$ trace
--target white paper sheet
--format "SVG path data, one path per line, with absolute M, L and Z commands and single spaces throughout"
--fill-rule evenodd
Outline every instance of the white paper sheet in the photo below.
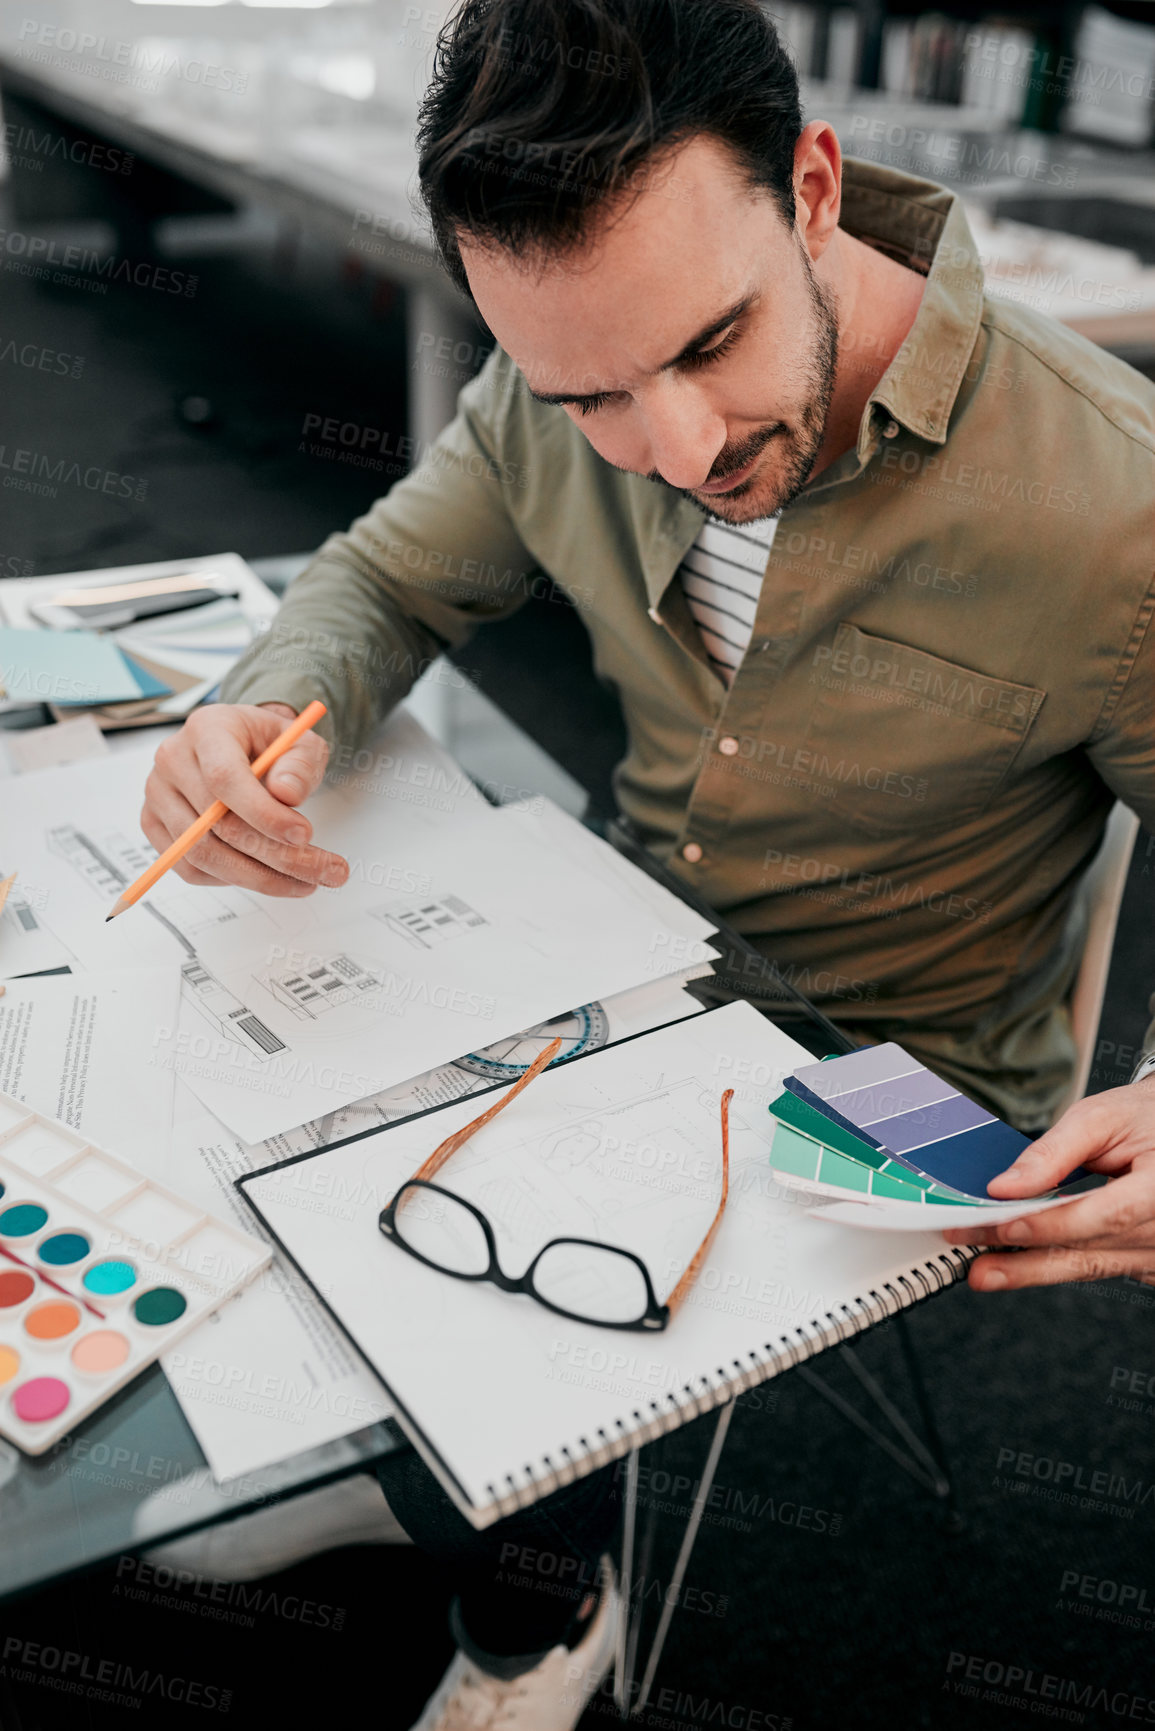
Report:
M 71 968 L 76 963 L 73 954 L 45 924 L 43 913 L 48 894 L 41 883 L 29 883 L 18 873 L 0 910 L 0 980 L 9 980 L 19 976 Z
M 155 857 L 138 827 L 144 787 L 155 754 L 156 738 L 113 751 L 108 759 L 14 778 L 5 786 L 5 871 L 18 870 L 17 888 L 33 909 L 38 929 L 52 939 L 52 959 L 29 964 L 36 967 L 69 965 L 76 969 L 186 962 L 196 954 L 207 932 L 219 924 L 285 944 L 319 918 L 313 904 L 328 916 L 338 894 L 351 905 L 377 899 L 410 883 L 390 857 L 389 838 L 396 797 L 416 829 L 449 834 L 457 811 L 489 808 L 455 763 L 403 712 L 393 718 L 369 761 L 388 764 L 363 792 L 364 776 L 325 787 L 308 805 L 320 839 L 350 855 L 351 881 L 342 892 L 319 890 L 308 902 L 268 897 L 233 888 L 194 888 L 170 871 L 138 906 L 108 925 L 104 918 L 119 893 Z M 423 777 L 426 788 L 436 782 L 436 810 L 403 799 L 424 792 L 414 782 Z M 6 966 L 5 950 L 0 949 L 0 970 Z
M 10 981 L 0 1002 L 0 1090 L 11 1093 L 36 1110 L 53 1115 L 161 1181 L 170 1182 L 169 1149 L 172 1127 L 174 1088 L 171 1070 L 149 1061 L 154 1027 L 175 1016 L 179 995 L 179 976 L 174 966 L 58 975 Z
M 388 1415 L 393 1409 L 379 1381 L 350 1346 L 312 1290 L 277 1251 L 273 1267 L 161 1361 L 217 1480 L 258 1472 L 289 1455 L 327 1443 Z M 531 1061 L 543 1043 L 561 1031 L 569 1048 L 587 1050 L 648 1028 L 695 1014 L 701 1007 L 674 978 L 641 987 L 465 1058 L 253 1147 L 239 1142 L 178 1082 L 172 1182 L 181 1192 L 251 1232 L 260 1230 L 232 1184 L 235 1176 L 492 1086 L 501 1068 Z
M 219 1311 L 160 1360 L 217 1480 L 236 1478 L 352 1432 L 389 1415 L 393 1408 L 379 1381 L 334 1324 L 310 1287 L 280 1255 L 233 1303 Z M 179 1082 L 173 1141 L 174 1188 L 259 1236 L 261 1230 L 233 1187 L 234 1177 L 267 1163 L 268 1151 L 243 1145 Z
M 197 1049 L 195 1019 L 205 1020 L 199 1003 L 187 993 L 175 1054 L 181 1073 L 209 1108 L 245 1140 L 256 1141 L 421 1073 L 455 1053 L 484 1046 L 558 1012 L 561 1005 L 586 1003 L 680 969 L 670 941 L 677 935 L 646 897 L 631 893 L 612 874 L 591 869 L 585 855 L 574 860 L 487 810 L 456 813 L 451 836 L 395 827 L 393 862 L 422 890 L 343 900 L 327 921 L 325 903 L 289 944 L 247 927 L 216 928 L 203 934 L 198 956 L 231 1000 L 246 1007 L 248 1017 L 219 1017 L 214 1039 Z M 230 1037 L 254 1019 L 263 1050 Z
M 21 774 L 107 756 L 109 752 L 108 743 L 92 717 L 85 715 L 43 727 L 7 731 L 2 743 L 10 774 Z
M 970 1227 L 979 1230 L 1076 1201 L 1076 1196 L 1032 1199 L 988 1205 L 930 1206 L 890 1200 L 865 1203 L 844 1191 L 836 1193 L 829 1187 L 822 1191 L 803 1184 L 792 1192 L 811 1215 L 838 1224 L 885 1232 L 926 1232 L 929 1226 L 941 1231 Z M 781 1182 L 784 1175 L 776 1174 Z

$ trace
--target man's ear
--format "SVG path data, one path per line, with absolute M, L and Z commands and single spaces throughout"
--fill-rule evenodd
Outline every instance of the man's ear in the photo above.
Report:
M 805 127 L 798 140 L 795 151 L 794 184 L 796 229 L 812 263 L 817 263 L 837 229 L 841 205 L 841 152 L 837 137 L 829 123 L 817 120 Z

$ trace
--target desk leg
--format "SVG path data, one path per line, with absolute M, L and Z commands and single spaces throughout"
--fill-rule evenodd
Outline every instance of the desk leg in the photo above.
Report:
M 638 1468 L 638 1450 L 631 1452 L 627 1473 L 621 1575 L 622 1610 L 619 1622 L 619 1643 L 615 1669 L 614 1700 L 624 1718 L 637 1717 L 646 1706 L 696 1538 L 711 1490 L 736 1404 L 732 1398 L 720 1409 L 708 1453 L 669 1586 L 663 1597 L 663 1608 L 636 1700 L 632 1702 L 634 1660 L 646 1594 L 640 1594 L 629 1636 L 628 1651 L 623 1652 L 625 1630 L 629 1617 L 635 1535 Z
M 628 1716 L 627 1685 L 632 1680 L 633 1639 L 630 1640 L 629 1662 L 627 1666 L 627 1638 L 630 1633 L 630 1610 L 636 1525 L 639 1460 L 639 1448 L 633 1448 L 628 1457 L 625 1488 L 620 1585 L 621 1599 L 616 1637 L 614 1683 L 614 1700 L 622 1716 Z

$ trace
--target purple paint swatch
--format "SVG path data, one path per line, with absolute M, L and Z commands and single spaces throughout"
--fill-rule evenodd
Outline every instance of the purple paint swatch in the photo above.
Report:
M 894 1042 L 800 1068 L 785 1085 L 868 1144 L 881 1149 L 914 1172 L 965 1193 L 986 1199 L 989 1180 L 1010 1165 L 1029 1140 L 919 1063 Z

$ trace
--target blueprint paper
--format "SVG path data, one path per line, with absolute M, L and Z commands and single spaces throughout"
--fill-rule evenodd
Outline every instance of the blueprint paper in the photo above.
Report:
M 218 1481 L 236 1478 L 351 1433 L 390 1415 L 393 1407 L 380 1382 L 331 1321 L 310 1285 L 280 1255 L 246 1288 L 243 1308 L 226 1305 L 161 1358 L 162 1367 Z M 267 1149 L 243 1145 L 178 1081 L 173 1144 L 173 1184 L 185 1196 L 251 1232 L 254 1224 L 231 1180 L 268 1162 Z
M 646 980 L 658 956 L 663 974 L 676 969 L 662 923 L 615 883 L 523 832 L 511 837 L 500 813 L 487 810 L 456 815 L 452 837 L 397 834 L 394 858 L 421 888 L 357 903 L 347 899 L 288 943 L 232 927 L 204 933 L 198 955 L 231 1000 L 245 1004 L 265 1049 L 257 1055 L 238 1044 L 197 1057 L 196 1006 L 187 1001 L 174 1047 L 181 1072 L 206 1105 L 246 1141 L 259 1140 L 419 1073 L 465 1049 L 487 1045 L 573 1005 L 628 989 Z
M 601 842 L 563 854 L 512 812 L 490 808 L 457 765 L 408 716 L 394 716 L 376 746 L 336 773 L 308 806 L 318 840 L 347 856 L 351 869 L 347 885 L 303 899 L 265 897 L 239 889 L 191 887 L 169 872 L 137 906 L 109 925 L 104 917 L 119 893 L 154 857 L 137 826 L 143 788 L 153 757 L 152 747 L 14 779 L 6 790 L 14 869 L 40 929 L 55 941 L 57 964 L 78 969 L 177 962 L 184 986 L 180 1019 L 154 1030 L 154 1055 L 174 1066 L 214 1114 L 249 1143 L 291 1128 L 567 1009 L 686 969 L 688 932 L 711 929 L 638 872 L 636 891 L 624 884 L 621 862 Z

